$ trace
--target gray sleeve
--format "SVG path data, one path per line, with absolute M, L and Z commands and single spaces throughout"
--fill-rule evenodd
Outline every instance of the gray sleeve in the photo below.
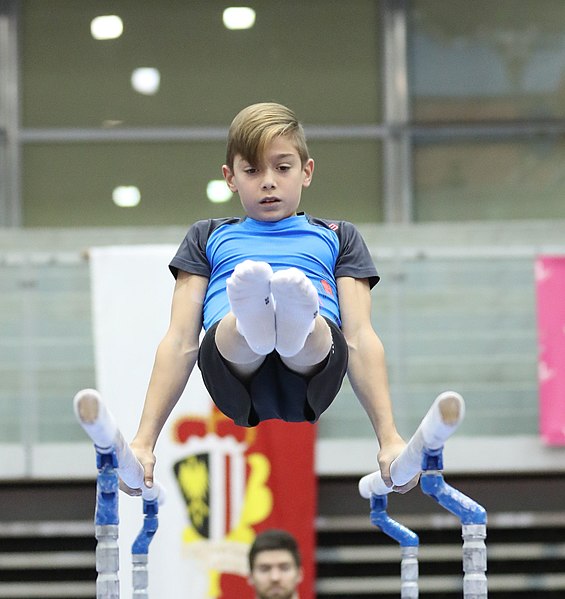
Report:
M 169 264 L 169 268 L 176 279 L 179 270 L 195 274 L 210 277 L 210 266 L 206 254 L 206 245 L 211 225 L 211 220 L 202 220 L 193 224 L 189 229 L 178 249 L 176 254 Z
M 339 226 L 340 248 L 335 270 L 335 274 L 336 278 L 346 276 L 361 279 L 368 278 L 371 289 L 377 284 L 380 278 L 365 242 L 358 230 L 354 225 L 346 221 L 342 221 Z

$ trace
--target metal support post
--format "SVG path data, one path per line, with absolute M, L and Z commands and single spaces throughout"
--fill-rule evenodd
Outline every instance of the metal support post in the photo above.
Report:
M 143 501 L 143 511 L 145 515 L 142 528 L 135 540 L 132 546 L 132 562 L 133 566 L 132 573 L 133 599 L 148 599 L 148 554 L 149 546 L 158 527 L 158 500 L 143 500 Z
M 118 488 L 117 460 L 115 452 L 101 453 L 97 451 L 97 465 L 98 469 L 97 484 L 97 493 L 95 519 L 95 535 L 97 540 L 96 555 L 96 569 L 98 574 L 96 584 L 96 599 L 119 599 L 119 579 L 118 575 L 119 567 L 118 530 L 119 521 L 118 498 L 119 486 Z
M 485 546 L 487 515 L 485 508 L 445 482 L 442 472 L 443 468 L 443 448 L 435 450 L 424 450 L 420 483 L 422 491 L 434 499 L 443 507 L 456 516 L 462 524 L 463 550 L 463 567 L 464 573 L 463 590 L 465 599 L 484 599 L 488 596 L 486 571 L 487 567 L 486 544 Z
M 399 543 L 401 548 L 401 599 L 417 599 L 419 595 L 418 580 L 419 569 L 418 566 L 418 555 L 419 539 L 418 535 L 389 516 L 386 511 L 388 503 L 387 495 L 372 495 L 370 499 L 371 510 L 370 515 L 371 523 L 381 529 L 381 531 Z

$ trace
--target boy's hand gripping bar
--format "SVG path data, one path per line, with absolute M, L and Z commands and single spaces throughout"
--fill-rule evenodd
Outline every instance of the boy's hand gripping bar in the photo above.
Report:
M 118 463 L 117 471 L 120 478 L 126 485 L 133 489 L 141 489 L 143 499 L 151 501 L 156 500 L 162 504 L 165 497 L 163 489 L 156 480 L 151 488 L 146 486 L 144 482 L 144 469 L 125 440 L 112 415 L 106 407 L 98 391 L 91 389 L 83 389 L 76 394 L 73 401 L 75 414 L 81 425 L 94 443 L 97 451 L 103 454 L 115 452 Z
M 391 475 L 394 485 L 401 486 L 407 483 L 422 470 L 422 458 L 424 448 L 431 450 L 439 450 L 458 427 L 463 419 L 465 410 L 464 399 L 457 393 L 450 390 L 439 395 L 436 399 L 402 452 L 391 464 Z M 383 481 L 380 470 L 362 477 L 359 482 L 359 491 L 362 497 L 368 499 L 373 495 L 385 495 L 393 491 L 392 487 L 387 487 Z

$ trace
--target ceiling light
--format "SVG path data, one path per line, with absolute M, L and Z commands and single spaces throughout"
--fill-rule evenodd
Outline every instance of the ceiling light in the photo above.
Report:
M 226 182 L 222 179 L 218 180 L 212 180 L 208 183 L 207 188 L 207 196 L 209 200 L 213 203 L 224 203 L 229 201 L 233 197 L 233 193 L 228 189 Z
M 252 8 L 246 7 L 229 7 L 224 10 L 223 15 L 223 22 L 226 28 L 233 30 L 239 30 L 252 28 L 255 22 L 256 14 Z
M 135 186 L 119 186 L 114 189 L 112 194 L 112 198 L 115 204 L 120 207 L 133 207 L 137 206 L 140 202 L 140 190 Z
M 160 83 L 160 71 L 154 68 L 137 68 L 132 72 L 131 79 L 131 83 L 134 90 L 143 95 L 155 95 L 159 89 Z
M 119 38 L 122 34 L 123 30 L 123 23 L 120 17 L 115 15 L 105 15 L 103 16 L 98 16 L 91 21 L 91 33 L 94 39 L 99 40 L 106 40 Z
M 102 127 L 105 128 L 110 128 L 117 127 L 123 124 L 124 120 L 112 119 L 106 119 L 102 121 Z

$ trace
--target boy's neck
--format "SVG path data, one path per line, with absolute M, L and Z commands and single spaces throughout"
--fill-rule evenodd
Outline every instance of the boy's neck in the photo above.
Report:
M 300 216 L 304 214 L 303 212 L 295 212 L 295 213 L 277 220 L 256 219 L 248 215 L 245 217 L 256 222 L 265 223 L 269 223 L 274 224 L 279 223 L 293 217 Z

